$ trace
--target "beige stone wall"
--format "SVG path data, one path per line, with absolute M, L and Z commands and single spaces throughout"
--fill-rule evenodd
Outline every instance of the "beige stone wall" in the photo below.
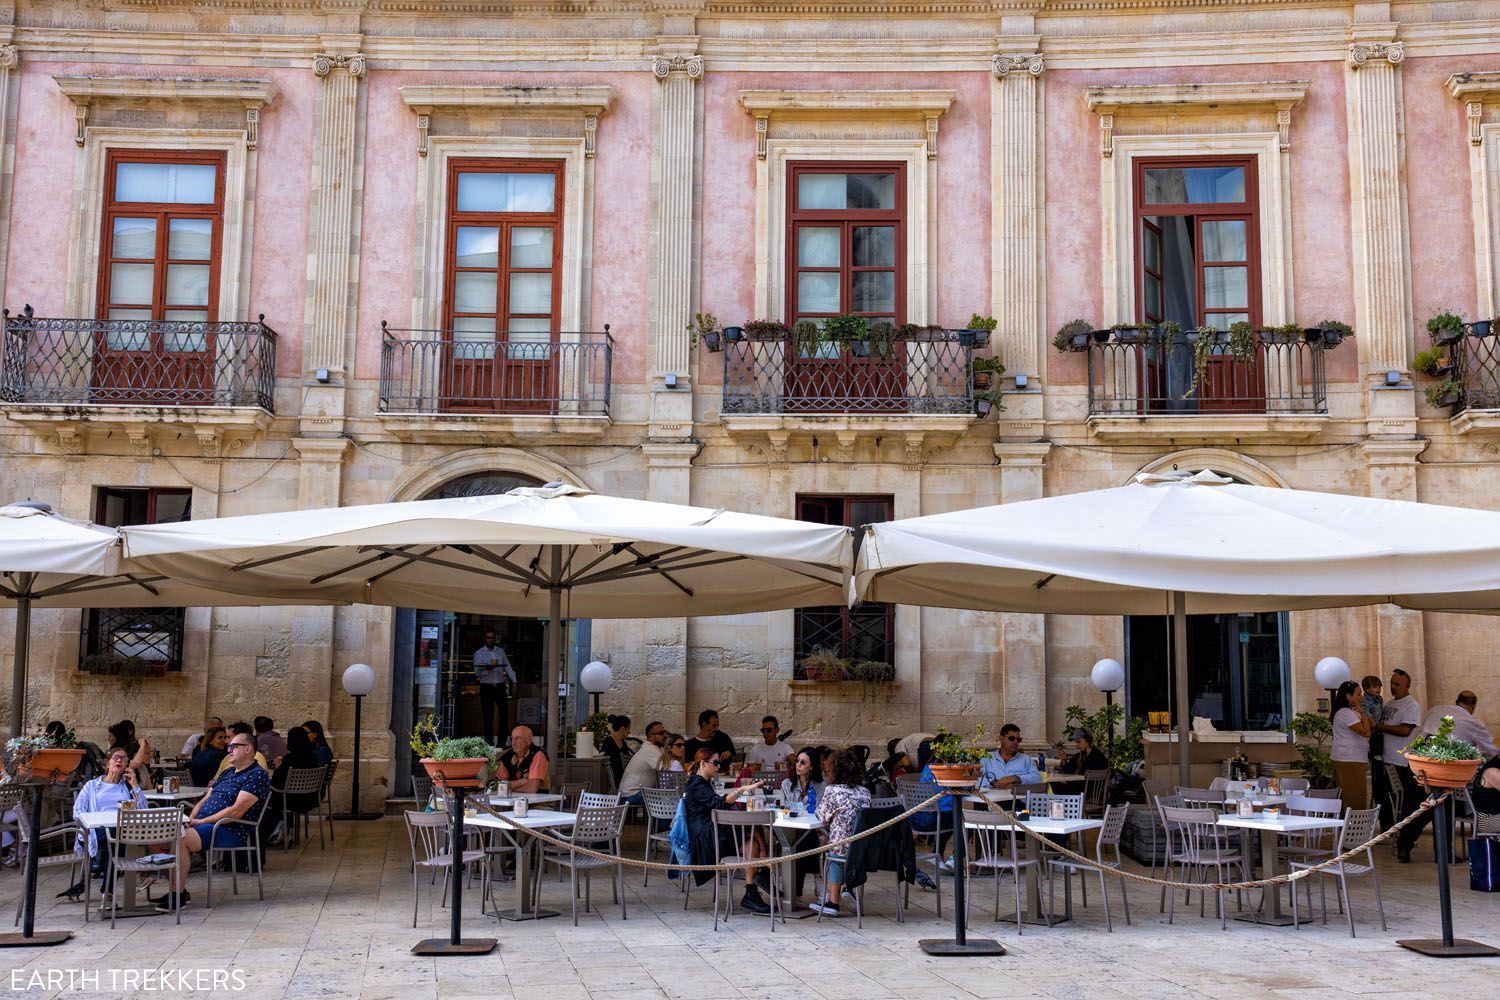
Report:
M 1476 317 L 1495 305 L 1500 84 L 1493 78 L 1500 0 L 1445 11 L 1426 4 L 1266 3 L 1196 0 L 1146 12 L 1131 0 L 1018 7 L 895 0 L 855 15 L 815 0 L 577 5 L 383 4 L 282 3 L 249 16 L 235 5 L 46 1 L 0 25 L 0 273 L 6 305 L 89 312 L 95 195 L 73 185 L 94 146 L 76 146 L 76 106 L 53 77 L 273 79 L 279 97 L 258 107 L 259 149 L 241 154 L 248 178 L 242 264 L 230 278 L 243 317 L 264 311 L 281 336 L 275 413 L 43 412 L 0 401 L 0 499 L 35 497 L 87 518 L 97 485 L 192 487 L 195 517 L 414 498 L 457 475 L 489 469 L 575 480 L 600 491 L 791 515 L 797 493 L 891 493 L 900 517 L 1121 485 L 1140 469 L 1212 466 L 1257 483 L 1496 507 L 1497 415 L 1428 408 L 1408 371 L 1423 318 L 1445 306 Z M 720 355 L 688 351 L 680 326 L 701 308 L 729 323 L 771 306 L 781 287 L 772 206 L 778 150 L 832 158 L 896 145 L 920 175 L 923 273 L 913 275 L 909 310 L 955 326 L 985 308 L 1003 321 L 995 340 L 1011 371 L 1032 377 L 998 418 L 892 417 L 769 423 L 720 419 Z M 1329 415 L 1299 422 L 1195 420 L 1190 427 L 1109 428 L 1090 420 L 1080 358 L 1051 351 L 1050 332 L 1072 316 L 1123 319 L 1130 305 L 1128 241 L 1118 239 L 1120 163 L 1176 143 L 1185 151 L 1253 151 L 1266 169 L 1266 319 L 1349 319 L 1359 333 L 1330 357 Z M 433 147 L 489 142 L 504 152 L 573 149 L 587 196 L 571 222 L 569 316 L 588 329 L 610 322 L 618 347 L 608 422 L 443 418 L 398 422 L 377 413 L 380 320 L 419 325 L 433 315 L 432 205 L 416 204 Z M 1102 702 L 1087 680 L 1095 659 L 1122 655 L 1122 620 L 900 608 L 894 685 L 863 687 L 792 682 L 792 614 L 593 624 L 593 651 L 616 671 L 610 706 L 690 732 L 700 707 L 720 708 L 725 730 L 748 739 L 768 711 L 811 742 L 879 744 L 912 730 L 1016 720 L 1031 737 L 1060 733 L 1065 706 Z M 367 795 L 381 797 L 404 741 L 385 734 L 392 704 L 390 609 L 193 609 L 185 672 L 129 691 L 77 672 L 78 611 L 38 612 L 27 715 L 67 718 L 93 739 L 120 716 L 172 748 L 209 713 L 322 719 L 342 754 L 350 750 L 352 707 L 337 679 L 349 662 L 370 662 L 382 679 L 366 706 Z M 1483 717 L 1499 720 L 1500 682 L 1486 662 L 1500 629 L 1490 618 L 1354 609 L 1291 616 L 1295 707 L 1314 706 L 1313 662 L 1337 653 L 1358 673 L 1411 669 L 1424 705 L 1475 688 Z M 86 144 L 125 130 L 168 145 L 196 130 L 247 144 L 246 109 L 187 96 L 138 110 L 116 97 L 91 110 Z M 11 669 L 12 616 L 0 613 L 0 673 Z M 553 95 L 528 111 L 512 95 L 530 88 Z M 1405 387 L 1376 387 L 1393 366 Z M 418 87 L 431 109 L 400 98 Z

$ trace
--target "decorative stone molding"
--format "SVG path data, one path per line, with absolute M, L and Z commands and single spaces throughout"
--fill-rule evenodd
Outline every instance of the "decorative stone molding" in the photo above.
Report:
M 1500 107 L 1500 71 L 1484 71 L 1454 74 L 1447 79 L 1446 87 L 1452 97 L 1465 102 L 1469 141 L 1472 146 L 1479 146 L 1482 140 L 1480 131 L 1486 103 L 1493 107 Z
M 366 58 L 362 52 L 352 53 L 318 53 L 314 55 L 312 67 L 314 74 L 320 78 L 327 78 L 334 68 L 345 68 L 352 77 L 361 78 L 365 76 L 367 71 Z
M 1445 83 L 1451 97 L 1464 102 L 1470 158 L 1471 213 L 1475 243 L 1477 304 L 1479 317 L 1494 315 L 1500 302 L 1500 259 L 1494 251 L 1500 244 L 1500 214 L 1494 206 L 1500 205 L 1500 71 L 1454 73 Z M 1468 432 L 1478 425 L 1466 409 L 1452 423 L 1457 431 Z
M 1273 114 L 1282 152 L 1290 149 L 1291 112 L 1304 98 L 1310 86 L 1308 81 L 1251 82 L 1105 86 L 1086 88 L 1084 98 L 1088 109 L 1099 116 L 1101 132 L 1101 156 L 1113 156 L 1116 119 L 1134 117 L 1251 115 L 1258 113 Z
M 416 114 L 418 131 L 418 155 L 427 156 L 432 116 L 441 111 L 491 111 L 499 114 L 577 118 L 586 153 L 591 158 L 595 153 L 598 118 L 609 109 L 613 99 L 613 89 L 607 85 L 542 87 L 531 86 L 449 85 L 445 86 L 407 86 L 398 88 L 402 99 Z
M 820 459 L 852 465 L 875 463 L 920 466 L 940 450 L 952 447 L 978 419 L 972 414 L 921 415 L 917 414 L 742 415 L 720 415 L 728 436 L 753 453 L 763 455 L 774 469 L 790 466 L 794 452 L 798 462 L 820 463 Z M 861 443 L 865 446 L 865 458 L 859 455 Z
M 1040 77 L 1044 71 L 1044 57 L 1040 52 L 1029 54 L 998 54 L 993 57 L 992 66 L 994 75 L 999 78 L 1004 78 L 1012 74 L 1024 71 L 1034 77 Z
M 19 62 L 19 52 L 17 46 L 10 44 L 0 45 L 0 69 L 6 70 L 15 68 Z
M 936 159 L 939 120 L 952 104 L 957 92 L 949 90 L 873 91 L 828 91 L 749 90 L 740 92 L 740 103 L 755 119 L 758 158 L 764 159 L 767 153 L 772 119 L 897 119 L 908 117 L 920 120 L 928 158 Z
M 658 81 L 666 81 L 674 74 L 684 75 L 692 81 L 701 80 L 704 74 L 704 61 L 701 55 L 679 56 L 670 56 L 658 55 L 653 58 L 651 67 L 653 75 Z
M 144 104 L 157 103 L 189 105 L 197 107 L 235 106 L 244 108 L 246 126 L 246 149 L 257 148 L 260 110 L 276 101 L 279 91 L 274 82 L 269 80 L 239 80 L 215 78 L 151 78 L 54 76 L 58 89 L 75 104 L 76 144 L 81 147 L 86 143 L 90 107 L 106 105 L 137 107 Z
M 1368 64 L 1372 60 L 1383 60 L 1393 66 L 1400 64 L 1405 58 L 1404 44 L 1400 41 L 1360 41 L 1351 43 L 1348 48 L 1347 58 L 1350 69 L 1357 70 Z

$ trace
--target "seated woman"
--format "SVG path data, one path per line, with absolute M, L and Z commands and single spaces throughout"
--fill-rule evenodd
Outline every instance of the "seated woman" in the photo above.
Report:
M 315 755 L 319 764 L 325 766 L 333 761 L 334 755 L 321 722 L 314 720 L 310 720 L 301 724 L 312 743 Z
M 154 787 L 151 780 L 150 765 L 152 761 L 153 750 L 148 740 L 137 740 L 135 726 L 132 720 L 122 720 L 108 728 L 109 747 L 105 754 L 111 753 L 117 748 L 129 748 L 131 755 L 129 765 L 136 779 L 148 791 Z
M 313 746 L 305 729 L 293 726 L 286 734 L 287 749 L 271 779 L 271 793 L 268 809 L 261 815 L 275 818 L 268 821 L 274 826 L 282 821 L 283 803 L 295 814 L 314 812 L 319 806 L 319 795 L 315 792 L 284 797 L 278 789 L 285 787 L 291 770 L 320 768 Z M 271 834 L 271 843 L 279 843 L 281 838 L 291 838 L 288 843 L 295 842 L 295 830 L 281 830 Z
M 76 795 L 73 810 L 75 819 L 88 812 L 105 812 L 117 809 L 122 802 L 128 801 L 144 809 L 148 803 L 142 791 L 136 787 L 134 773 L 130 766 L 131 753 L 128 747 L 114 747 L 107 754 L 104 774 L 83 784 Z M 99 829 L 87 832 L 80 829 L 78 843 L 80 847 L 85 847 L 90 858 L 91 874 L 102 876 L 108 869 L 104 832 Z M 59 898 L 77 899 L 83 892 L 85 886 L 81 881 L 58 894 Z M 109 893 L 112 884 L 106 878 L 104 892 Z
M 199 748 L 190 761 L 188 769 L 194 786 L 207 787 L 217 773 L 222 762 L 226 756 L 227 733 L 223 727 L 214 726 L 208 729 L 200 741 Z
M 625 742 L 630 733 L 631 721 L 627 715 L 609 715 L 608 720 L 611 731 L 604 739 L 603 752 L 607 758 L 614 785 L 618 790 L 630 754 Z
M 825 788 L 820 755 L 816 747 L 805 747 L 795 756 L 793 776 L 782 780 L 780 787 L 781 802 L 785 806 L 806 813 L 814 813 L 821 803 Z M 819 859 L 815 856 L 796 861 L 797 894 L 800 895 L 807 873 L 817 873 L 820 864 Z M 791 845 L 791 852 L 799 852 L 812 846 L 816 833 L 810 830 L 803 831 Z
M 860 810 L 871 805 L 871 795 L 863 785 L 864 770 L 860 758 L 848 749 L 835 753 L 832 759 L 832 776 L 818 800 L 817 816 L 823 825 L 823 843 L 841 840 L 851 835 L 857 822 Z M 844 865 L 829 854 L 827 887 L 823 899 L 812 905 L 812 909 L 826 916 L 837 917 L 844 878 Z
M 683 808 L 689 836 L 691 865 L 711 865 L 717 863 L 720 857 L 734 853 L 731 831 L 720 829 L 716 838 L 712 815 L 715 810 L 725 810 L 740 796 L 750 794 L 759 789 L 761 783 L 757 782 L 729 789 L 722 796 L 714 790 L 713 781 L 720 773 L 720 764 L 711 750 L 700 756 L 684 788 Z M 769 905 L 762 897 L 754 882 L 752 870 L 747 868 L 744 872 L 745 890 L 741 906 L 747 911 L 765 914 L 770 912 Z M 702 886 L 715 876 L 711 871 L 695 871 L 695 883 Z
M 1092 735 L 1087 729 L 1077 728 L 1072 735 L 1079 752 L 1069 758 L 1065 768 L 1065 773 L 1083 775 L 1089 771 L 1108 770 L 1109 764 L 1105 754 L 1095 745 Z

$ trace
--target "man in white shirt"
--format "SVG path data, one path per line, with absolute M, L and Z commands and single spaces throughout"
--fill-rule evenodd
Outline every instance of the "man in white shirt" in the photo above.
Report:
M 1420 729 L 1420 736 L 1435 734 L 1445 715 L 1451 715 L 1455 721 L 1453 737 L 1472 744 L 1484 752 L 1486 759 L 1495 756 L 1500 752 L 1488 727 L 1474 716 L 1473 712 L 1477 707 L 1477 696 L 1473 691 L 1465 690 L 1459 693 L 1453 705 L 1435 707 L 1426 714 Z
M 793 750 L 788 744 L 780 739 L 778 718 L 769 715 L 763 718 L 761 725 L 762 744 L 754 745 L 747 751 L 745 761 L 747 766 L 756 770 L 787 771 L 793 756 Z
M 188 737 L 181 750 L 181 756 L 190 757 L 200 749 L 199 744 L 204 734 L 213 728 L 225 728 L 222 720 L 218 717 L 208 717 L 201 732 Z
M 665 748 L 667 732 L 662 722 L 652 721 L 646 728 L 645 734 L 647 741 L 630 759 L 621 777 L 618 792 L 623 802 L 630 805 L 644 805 L 643 787 L 656 787 L 656 772 L 669 765 L 670 757 Z
M 495 746 L 495 734 L 508 732 L 508 688 L 518 680 L 504 649 L 496 643 L 496 633 L 491 629 L 485 631 L 483 644 L 474 652 L 472 660 L 474 671 L 479 683 L 483 733 L 486 743 Z M 497 709 L 499 720 L 498 728 L 493 724 Z
M 1381 719 L 1373 728 L 1382 735 L 1382 756 L 1385 764 L 1395 765 L 1402 789 L 1402 815 L 1396 816 L 1389 800 L 1380 803 L 1382 826 L 1386 829 L 1416 809 L 1424 796 L 1411 775 L 1409 765 L 1404 756 L 1404 748 L 1411 743 L 1422 720 L 1422 711 L 1417 699 L 1410 693 L 1411 677 L 1405 670 L 1393 669 L 1388 687 L 1390 696 L 1384 706 Z M 1409 860 L 1409 851 L 1403 852 L 1398 849 L 1398 859 Z

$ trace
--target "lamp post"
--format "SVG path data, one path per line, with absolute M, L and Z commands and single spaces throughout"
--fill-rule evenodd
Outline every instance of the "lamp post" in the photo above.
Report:
M 1330 711 L 1337 711 L 1334 701 L 1338 688 L 1350 679 L 1350 671 L 1347 662 L 1338 657 L 1328 656 L 1319 660 L 1314 669 L 1315 678 L 1320 687 L 1328 690 Z
M 598 714 L 600 710 L 600 695 L 609 689 L 613 680 L 611 667 L 600 661 L 592 661 L 583 667 L 580 672 L 579 679 L 580 684 L 588 694 L 592 695 L 593 701 L 593 713 Z
M 336 815 L 334 819 L 365 821 L 382 818 L 383 812 L 360 812 L 360 775 L 362 712 L 362 699 L 373 691 L 376 679 L 374 670 L 367 664 L 357 663 L 347 667 L 342 676 L 342 685 L 345 691 L 354 698 L 355 705 L 354 728 L 354 748 L 352 769 L 351 810 L 347 813 Z
M 1108 731 L 1108 741 L 1106 745 L 1106 756 L 1113 768 L 1113 723 L 1112 714 L 1113 694 L 1123 686 L 1124 672 L 1122 664 L 1111 657 L 1097 661 L 1091 672 L 1091 681 L 1096 688 L 1106 695 L 1106 715 Z

